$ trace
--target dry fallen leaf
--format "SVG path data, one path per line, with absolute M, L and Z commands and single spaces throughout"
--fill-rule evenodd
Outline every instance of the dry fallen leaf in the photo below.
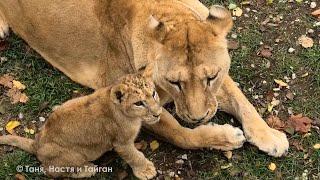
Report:
M 311 119 L 307 117 L 303 117 L 302 113 L 297 115 L 292 115 L 288 120 L 287 126 L 290 127 L 291 127 L 296 131 L 294 132 L 303 133 L 308 133 L 310 131 L 311 127 L 312 120 Z
M 14 129 L 19 126 L 20 126 L 20 122 L 15 120 L 11 120 L 13 121 L 10 121 L 7 123 L 5 128 L 7 129 L 5 130 L 11 134 L 15 133 L 14 132 Z
M 234 17 L 235 16 L 240 17 L 242 15 L 243 11 L 240 7 L 236 7 L 237 8 L 233 9 L 232 13 Z
M 276 83 L 281 87 L 288 87 L 289 85 L 283 81 L 282 80 L 274 79 L 275 83 Z
M 13 83 L 13 87 L 19 89 L 19 90 L 23 90 L 27 87 L 20 82 L 15 80 L 13 80 L 12 83 Z
M 268 167 L 269 170 L 274 171 L 276 168 L 276 164 L 274 163 L 270 163 L 270 165 Z
M 300 36 L 298 40 L 299 44 L 303 45 L 302 46 L 302 47 L 307 48 L 309 48 L 313 46 L 313 42 L 314 43 L 312 38 L 305 36 L 307 35 L 303 35 L 301 36 Z
M 318 143 L 314 145 L 313 148 L 317 150 L 320 149 L 320 143 Z
M 271 116 L 268 117 L 266 121 L 268 125 L 272 128 L 279 130 L 283 130 L 284 126 L 285 128 L 285 124 L 282 120 L 281 121 L 279 117 L 271 115 Z
M 301 142 L 297 140 L 294 140 L 290 141 L 290 144 L 295 147 L 298 151 L 304 151 L 304 147 L 303 147 Z
M 15 104 L 19 102 L 24 103 L 26 103 L 29 99 L 26 95 L 25 93 L 21 93 L 18 89 L 14 88 L 10 89 L 9 89 L 7 93 L 7 96 L 11 98 L 12 105 L 13 104 Z
M 289 90 L 286 94 L 286 96 L 289 100 L 293 100 L 294 98 L 294 94 L 290 91 Z
M 320 9 L 318 9 L 316 10 L 311 13 L 313 16 L 320 16 Z
M 12 82 L 14 78 L 8 74 L 4 74 L 4 75 L 0 77 L 0 85 L 3 85 L 5 87 L 12 88 L 13 85 Z
M 152 151 L 154 151 L 159 148 L 159 143 L 155 140 L 154 140 L 150 143 L 150 147 Z

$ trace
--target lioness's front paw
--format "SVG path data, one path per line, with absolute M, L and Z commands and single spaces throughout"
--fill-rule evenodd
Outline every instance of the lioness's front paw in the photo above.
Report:
M 157 172 L 156 173 L 156 169 L 154 165 L 151 161 L 147 160 L 146 165 L 143 167 L 135 167 L 133 168 L 133 172 L 136 177 L 140 179 L 145 180 L 151 179 L 156 176 Z
M 204 145 L 209 148 L 212 149 L 216 149 L 226 151 L 235 149 L 239 148 L 243 146 L 243 144 L 246 140 L 245 136 L 243 134 L 242 130 L 236 127 L 234 127 L 228 124 L 223 125 L 213 124 L 209 124 L 207 125 L 203 125 L 198 127 L 198 128 L 201 132 L 202 142 L 204 141 Z
M 9 33 L 9 27 L 7 23 L 6 24 L 5 19 L 4 21 L 0 15 L 0 39 L 2 39 L 6 37 Z
M 256 146 L 262 151 L 266 152 L 267 154 L 271 156 L 278 157 L 282 156 L 287 153 L 289 147 L 289 143 L 287 138 L 285 134 L 277 130 L 271 128 L 266 125 L 262 127 L 257 126 L 255 127 L 244 127 L 244 131 L 248 141 L 249 142 Z

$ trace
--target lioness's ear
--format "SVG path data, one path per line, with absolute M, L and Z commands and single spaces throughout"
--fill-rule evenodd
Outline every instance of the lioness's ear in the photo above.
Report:
M 124 101 L 124 100 L 127 96 L 126 92 L 127 88 L 128 87 L 122 84 L 119 85 L 115 85 L 117 86 L 112 87 L 110 96 L 112 101 L 116 104 L 119 104 Z
M 212 22 L 212 23 L 214 30 L 217 34 L 218 35 L 226 36 L 227 34 L 231 29 L 233 25 L 232 17 L 230 12 L 225 8 L 223 6 L 217 5 L 213 5 L 210 9 L 210 13 L 208 17 L 208 21 Z

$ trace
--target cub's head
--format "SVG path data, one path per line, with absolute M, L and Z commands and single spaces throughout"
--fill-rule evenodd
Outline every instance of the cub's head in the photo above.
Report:
M 130 74 L 123 77 L 118 84 L 114 85 L 111 90 L 111 98 L 116 107 L 120 109 L 122 113 L 129 117 L 136 118 L 141 118 L 145 122 L 149 124 L 153 124 L 159 121 L 160 115 L 162 111 L 162 107 L 160 105 L 160 101 L 157 93 L 155 90 L 155 86 L 152 79 L 152 67 L 148 66 L 143 74 Z
M 232 26 L 232 20 L 229 11 L 220 6 L 213 6 L 210 10 L 210 14 L 206 20 L 201 20 L 190 13 L 186 13 L 182 10 L 175 16 L 166 16 L 166 14 L 150 16 L 149 23 L 153 39 L 153 46 L 148 51 L 149 60 L 156 62 L 156 73 L 154 77 L 155 82 L 158 86 L 169 94 L 174 101 L 177 113 L 180 117 L 190 123 L 204 123 L 214 116 L 217 110 L 218 105 L 216 97 L 218 91 L 225 77 L 228 73 L 230 65 L 230 58 L 228 54 L 226 36 Z

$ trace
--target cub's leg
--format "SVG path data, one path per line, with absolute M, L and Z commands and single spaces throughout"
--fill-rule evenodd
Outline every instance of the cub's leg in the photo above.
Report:
M 246 137 L 249 142 L 255 145 L 261 150 L 267 153 L 272 156 L 279 157 L 283 155 L 287 152 L 289 145 L 287 138 L 285 134 L 277 130 L 270 128 L 257 112 L 252 104 L 248 100 L 237 86 L 229 75 L 225 80 L 218 95 L 218 101 L 220 105 L 222 110 L 235 116 L 242 124 L 244 132 Z
M 135 148 L 134 143 L 131 143 L 127 145 L 122 145 L 114 144 L 115 150 L 120 156 L 122 158 L 129 164 L 133 171 L 134 175 L 140 179 L 146 180 L 148 179 L 152 179 L 157 173 L 153 163 L 146 158 L 145 157 L 142 152 L 139 151 Z
M 206 125 L 202 125 L 194 129 L 186 128 L 180 125 L 174 117 L 167 111 L 163 109 L 160 119 L 159 123 L 151 125 L 143 125 L 148 129 L 152 131 L 158 135 L 164 138 L 168 141 L 182 148 L 187 149 L 197 149 L 206 148 L 224 150 L 230 150 L 242 147 L 243 143 L 245 142 L 245 138 L 242 131 L 238 128 L 233 127 L 230 125 L 212 125 L 210 124 Z
M 6 37 L 9 33 L 9 25 L 8 25 L 2 12 L 0 10 L 0 39 L 2 39 Z
M 57 177 L 63 177 L 82 178 L 94 176 L 96 172 L 90 170 L 93 170 L 94 165 L 86 160 L 85 156 L 75 151 L 70 150 L 62 148 L 55 144 L 44 144 L 37 152 L 37 157 L 41 162 L 44 169 L 46 175 L 56 178 Z

